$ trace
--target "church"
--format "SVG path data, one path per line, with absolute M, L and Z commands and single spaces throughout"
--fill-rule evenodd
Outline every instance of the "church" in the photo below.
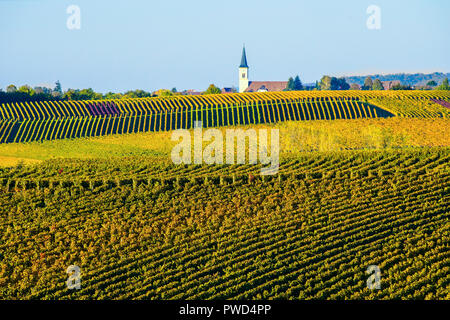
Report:
M 246 55 L 245 46 L 244 46 L 242 54 L 241 63 L 239 67 L 239 93 L 246 92 L 266 92 L 283 91 L 287 86 L 288 81 L 249 81 L 249 68 Z

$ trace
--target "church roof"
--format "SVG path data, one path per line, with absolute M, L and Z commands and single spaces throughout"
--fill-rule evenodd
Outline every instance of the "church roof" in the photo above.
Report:
M 247 63 L 246 54 L 245 47 L 244 45 L 243 49 L 241 61 L 240 68 L 249 68 Z
M 288 81 L 251 81 L 250 80 L 248 88 L 244 91 L 247 92 L 258 92 L 258 90 L 267 90 L 268 92 L 272 92 L 281 91 L 285 90 L 287 86 Z

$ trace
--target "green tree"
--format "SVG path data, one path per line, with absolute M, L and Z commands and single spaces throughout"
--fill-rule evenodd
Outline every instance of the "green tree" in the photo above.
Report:
M 346 82 L 345 78 L 339 78 L 327 76 L 323 76 L 320 82 L 319 81 L 319 86 L 320 90 L 346 90 L 350 89 L 350 85 Z
M 6 90 L 7 93 L 13 93 L 17 91 L 17 87 L 14 85 L 12 84 L 8 86 Z
M 301 81 L 298 75 L 297 75 L 294 80 L 293 87 L 294 85 L 294 90 L 303 90 L 303 86 Z
M 88 88 L 88 89 L 77 90 L 69 89 L 64 93 L 63 98 L 69 100 L 98 100 L 103 98 L 103 94 L 94 92 L 92 88 Z
M 346 82 L 345 78 L 334 78 L 333 76 L 332 81 L 332 90 L 348 90 L 350 89 L 350 85 Z
M 431 81 L 428 81 L 426 85 L 429 86 L 433 87 L 437 86 L 437 82 L 433 80 L 429 80 Z
M 373 82 L 373 86 L 372 89 L 375 90 L 384 90 L 384 88 L 382 82 L 378 79 L 377 79 Z
M 120 99 L 122 98 L 122 94 L 120 93 L 108 92 L 104 94 L 103 98 L 108 99 Z
M 156 91 L 153 94 L 156 96 L 164 97 L 173 96 L 173 92 L 171 90 L 165 89 L 160 89 Z
M 63 98 L 63 99 L 70 100 L 76 100 L 74 99 L 75 91 L 75 90 L 70 88 L 64 93 Z
M 364 86 L 363 84 L 362 90 L 372 90 L 373 88 L 373 83 L 372 78 L 368 76 L 368 78 L 367 76 L 364 82 Z
M 129 90 L 131 91 L 126 91 L 122 97 L 124 99 L 138 98 L 137 94 L 133 91 Z
M 61 85 L 59 80 L 58 79 L 55 83 L 55 87 L 53 91 L 56 92 L 60 93 L 61 95 L 63 94 Z
M 20 87 L 19 86 L 18 92 L 22 92 L 28 95 L 29 96 L 30 96 L 34 95 L 35 91 L 28 85 L 24 85 Z
M 440 86 L 436 87 L 437 90 L 450 90 L 450 87 L 448 78 L 445 78 Z
M 105 100 L 106 99 L 120 99 L 122 98 L 122 94 L 121 93 L 117 93 L 109 92 L 104 95 Z
M 44 88 L 42 87 L 38 86 L 34 88 L 35 94 L 44 94 Z
M 219 94 L 221 93 L 221 89 L 217 87 L 213 84 L 211 84 L 204 93 L 205 94 Z
M 123 98 L 139 98 L 152 97 L 152 94 L 143 90 L 139 89 L 132 91 L 128 91 L 124 93 Z
M 391 90 L 412 90 L 411 86 L 409 85 L 405 85 L 397 84 L 393 86 L 392 85 Z
M 288 81 L 285 91 L 290 91 L 294 90 L 294 80 L 291 76 L 288 80 Z
M 78 92 L 78 100 L 97 100 L 102 98 L 102 95 L 98 93 L 97 93 L 91 88 L 87 88 L 89 89 L 83 89 L 79 91 Z
M 331 90 L 332 80 L 332 79 L 330 76 L 326 76 L 326 75 L 322 77 L 318 85 L 319 89 L 322 90 Z

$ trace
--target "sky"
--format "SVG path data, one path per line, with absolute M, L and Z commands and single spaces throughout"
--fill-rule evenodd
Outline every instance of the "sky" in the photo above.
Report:
M 51 85 L 58 79 L 64 88 L 92 88 L 98 92 L 120 92 L 137 89 L 151 91 L 166 88 L 205 90 L 211 82 L 220 87 L 238 86 L 238 69 L 244 42 L 246 47 L 250 80 L 285 80 L 298 74 L 304 83 L 314 82 L 324 75 L 336 76 L 379 73 L 450 72 L 449 42 L 450 20 L 450 0 L 323 0 L 319 1 L 303 0 L 229 0 L 225 1 L 175 0 L 0 0 L 0 88 L 5 89 L 8 84 Z M 375 4 L 380 10 L 380 29 L 369 29 L 366 21 L 374 14 L 366 9 Z M 80 9 L 79 29 L 68 28 L 67 22 L 79 21 L 67 10 L 72 4 Z

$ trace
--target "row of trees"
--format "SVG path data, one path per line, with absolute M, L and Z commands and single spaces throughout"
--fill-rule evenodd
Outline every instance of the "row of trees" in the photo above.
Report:
M 18 88 L 14 85 L 10 85 L 6 88 L 6 92 L 0 89 L 0 102 L 32 101 L 54 100 L 63 99 L 63 94 L 60 83 L 58 80 L 55 85 L 54 89 L 38 86 L 34 88 L 27 85 L 23 85 Z
M 117 93 L 109 92 L 105 94 L 95 92 L 92 88 L 84 89 L 68 89 L 67 91 L 63 92 L 60 82 L 56 81 L 54 89 L 38 86 L 33 88 L 28 85 L 24 85 L 17 87 L 12 84 L 7 87 L 5 92 L 0 89 L 0 103 L 20 102 L 31 101 L 60 100 L 91 100 L 110 99 L 133 98 L 139 98 L 156 96 L 154 95 L 156 94 L 141 90 L 128 91 L 124 93 Z
M 25 85 L 18 87 L 12 84 L 7 87 L 5 92 L 0 89 L 0 103 L 20 102 L 31 101 L 60 100 L 89 100 L 112 99 L 124 99 L 137 98 L 154 97 L 158 96 L 163 97 L 178 95 L 187 95 L 192 94 L 192 91 L 186 91 L 178 92 L 176 88 L 169 89 L 162 89 L 152 92 L 148 92 L 140 89 L 127 91 L 124 93 L 119 93 L 109 92 L 105 94 L 95 92 L 92 88 L 84 89 L 69 89 L 63 93 L 60 82 L 57 81 L 54 88 L 42 87 L 38 86 L 33 88 L 29 85 Z M 213 84 L 212 84 L 201 94 L 219 94 L 223 91 Z
M 345 78 L 340 78 L 332 77 L 325 75 L 327 76 L 323 76 L 321 80 L 317 84 L 317 88 L 320 90 L 348 90 L 350 89 L 350 85 L 346 82 Z
M 360 88 L 363 90 L 384 90 L 384 87 L 382 83 L 379 79 L 375 79 L 375 81 L 373 81 L 371 77 L 367 77 L 364 82 L 364 85 Z
M 385 90 L 383 83 L 378 78 L 374 80 L 369 76 L 364 80 L 364 85 L 360 87 L 357 83 L 350 84 L 347 83 L 345 78 L 341 77 L 342 78 L 333 77 L 326 75 L 321 78 L 320 82 L 316 82 L 316 87 L 312 90 Z M 287 86 L 286 91 L 303 90 L 307 89 L 302 84 L 299 77 L 297 75 L 295 79 L 289 78 Z M 420 89 L 430 89 L 434 88 L 437 90 L 450 90 L 448 78 L 445 78 L 442 83 L 439 87 L 435 81 L 430 81 L 425 87 Z M 410 85 L 403 85 L 399 83 L 396 83 L 388 89 L 392 90 L 414 90 Z
M 358 90 L 361 88 L 356 84 L 349 85 L 344 77 L 339 78 L 326 75 L 323 76 L 319 82 L 316 82 L 316 87 L 312 90 Z M 374 81 L 368 76 L 365 81 L 364 86 L 360 89 L 365 90 L 383 90 L 384 88 L 379 78 Z M 301 90 L 305 89 L 302 84 L 298 75 L 294 78 L 289 78 L 287 86 L 286 91 Z
M 303 90 L 304 88 L 300 79 L 298 75 L 295 78 L 295 79 L 291 77 L 289 78 L 287 86 L 285 90 L 286 91 L 290 91 Z
M 375 79 L 375 81 L 373 81 L 371 77 L 367 77 L 364 82 L 364 85 L 360 88 L 363 90 L 384 90 L 384 87 L 382 83 L 379 79 Z M 448 78 L 445 78 L 442 83 L 442 84 L 438 86 L 437 82 L 433 80 L 429 81 L 426 85 L 427 86 L 417 87 L 420 89 L 433 89 L 433 88 L 437 90 L 450 90 L 450 88 Z M 394 85 L 389 89 L 394 90 L 413 90 L 413 88 L 409 85 L 403 85 L 399 83 Z

